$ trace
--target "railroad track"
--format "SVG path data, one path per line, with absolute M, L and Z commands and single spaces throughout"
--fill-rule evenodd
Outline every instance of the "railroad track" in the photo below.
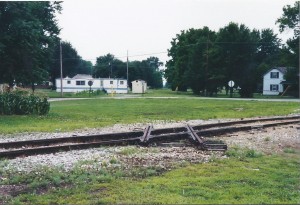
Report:
M 216 136 L 224 134 L 255 129 L 291 124 L 296 124 L 300 122 L 300 116 L 293 116 L 291 117 L 261 118 L 257 119 L 252 119 L 201 125 L 193 126 L 187 125 L 183 127 L 155 129 L 151 126 L 146 127 L 145 131 L 138 131 L 119 133 L 114 133 L 94 135 L 78 136 L 44 139 L 9 142 L 0 143 L 0 149 L 5 151 L 0 151 L 0 158 L 13 158 L 41 154 L 53 153 L 63 151 L 67 151 L 79 149 L 85 149 L 102 146 L 136 145 L 146 146 L 159 145 L 165 143 L 184 142 L 192 145 L 204 150 L 219 151 L 223 151 L 227 149 L 227 145 L 220 141 L 207 140 L 212 136 Z

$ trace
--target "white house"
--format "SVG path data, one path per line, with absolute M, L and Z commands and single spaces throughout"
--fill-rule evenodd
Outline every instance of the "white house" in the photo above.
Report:
M 147 83 L 143 80 L 135 80 L 131 82 L 132 84 L 132 93 L 145 93 L 147 90 Z
M 282 82 L 285 81 L 284 76 L 287 70 L 287 68 L 285 67 L 275 67 L 271 69 L 266 73 L 264 74 L 263 81 L 263 95 L 278 95 L 278 94 L 283 92 L 283 86 Z
M 77 74 L 72 78 L 67 77 L 62 79 L 62 84 L 63 92 L 79 92 L 90 89 L 89 82 L 89 81 L 93 81 L 91 88 L 91 89 L 95 91 L 98 90 L 103 90 L 108 93 L 128 93 L 127 83 L 127 79 L 98 78 L 94 78 L 90 75 L 81 74 Z M 60 92 L 61 90 L 61 79 L 57 77 L 56 82 L 56 92 Z

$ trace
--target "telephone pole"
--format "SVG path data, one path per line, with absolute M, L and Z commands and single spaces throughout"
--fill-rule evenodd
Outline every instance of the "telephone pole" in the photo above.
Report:
M 62 63 L 62 49 L 61 40 L 60 43 L 60 80 L 61 84 L 60 82 L 61 86 L 61 97 L 63 97 L 63 78 Z
M 127 90 L 129 86 L 128 77 L 128 49 L 127 51 Z

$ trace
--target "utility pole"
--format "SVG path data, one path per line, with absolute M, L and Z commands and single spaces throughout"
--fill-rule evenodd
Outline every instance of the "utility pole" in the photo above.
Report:
M 108 78 L 112 78 L 112 63 L 111 62 L 109 63 L 110 69 L 110 77 Z
M 60 82 L 61 86 L 61 97 L 63 97 L 63 78 L 62 63 L 62 49 L 61 40 L 60 43 L 60 80 L 61 84 Z
M 298 7 L 299 11 L 298 16 L 298 29 L 300 26 L 300 1 L 298 1 Z M 299 96 L 300 99 L 300 75 L 298 75 L 298 82 L 299 86 L 298 84 L 299 88 L 299 92 L 298 90 L 299 94 L 298 92 Z M 299 49 L 300 51 L 300 36 L 298 36 L 298 39 L 299 43 L 298 41 Z M 299 69 L 298 73 L 300 73 L 300 60 L 299 63 Z
M 208 46 L 209 42 L 209 32 L 207 36 L 206 51 L 206 61 L 205 76 L 205 86 L 204 93 L 205 91 L 205 96 L 207 96 L 207 79 L 208 65 L 209 53 L 208 55 L 209 50 L 208 52 L 209 46 L 208 48 L 209 44 Z
M 129 74 L 128 76 L 128 49 L 127 52 L 127 90 L 129 86 L 128 78 Z

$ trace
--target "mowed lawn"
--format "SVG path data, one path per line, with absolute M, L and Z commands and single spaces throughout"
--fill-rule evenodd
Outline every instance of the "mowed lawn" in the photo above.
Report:
M 77 129 L 101 127 L 117 124 L 142 123 L 152 122 L 156 120 L 169 121 L 173 121 L 199 119 L 205 119 L 244 118 L 260 116 L 285 115 L 299 112 L 299 103 L 293 102 L 269 102 L 247 101 L 215 100 L 188 98 L 162 99 L 151 99 L 147 98 L 125 99 L 99 98 L 95 99 L 74 100 L 51 102 L 50 113 L 46 116 L 0 116 L 0 133 L 31 132 L 46 132 L 69 131 Z
M 259 204 L 300 204 L 299 189 L 300 169 L 298 150 L 290 149 L 283 153 L 267 155 L 248 149 L 244 150 L 229 148 L 226 154 L 229 158 L 221 160 L 213 157 L 209 162 L 200 164 L 187 164 L 172 170 L 161 173 L 153 167 L 148 167 L 142 172 L 139 166 L 129 172 L 123 169 L 110 170 L 100 166 L 101 169 L 88 170 L 79 166 L 67 173 L 58 168 L 44 168 L 25 174 L 12 167 L 8 170 L 3 168 L 8 161 L 0 158 L 0 174 L 3 180 L 0 180 L 0 185 L 25 185 L 28 189 L 24 193 L 8 198 L 0 195 L 0 204 L 123 204 Z M 128 124 L 128 123 L 161 121 L 201 119 L 247 118 L 249 117 L 283 115 L 299 113 L 299 103 L 289 102 L 269 102 L 218 100 L 211 100 L 192 98 L 160 99 L 148 99 L 144 98 L 126 99 L 99 98 L 95 99 L 51 102 L 51 109 L 48 116 L 0 116 L 0 132 L 5 133 L 42 131 L 47 132 L 70 131 L 76 129 L 109 126 L 117 123 Z M 87 165 L 93 164 L 93 160 L 79 162 Z M 110 163 L 116 163 L 116 159 L 112 159 Z

